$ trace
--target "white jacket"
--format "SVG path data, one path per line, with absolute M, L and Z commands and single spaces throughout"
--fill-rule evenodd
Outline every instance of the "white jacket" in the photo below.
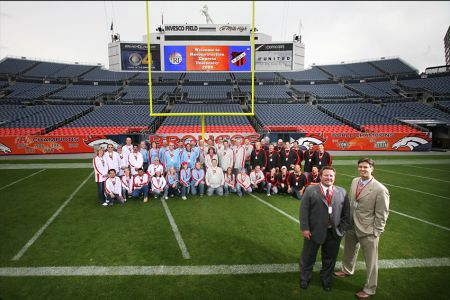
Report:
M 95 156 L 93 159 L 93 164 L 95 175 L 95 181 L 98 182 L 104 182 L 106 179 L 107 178 L 103 176 L 108 174 L 108 166 L 107 162 L 102 158 L 104 157 Z
M 166 185 L 166 181 L 164 177 L 163 176 L 159 177 L 154 176 L 151 180 L 152 191 L 154 192 L 155 191 L 163 192 L 164 189 Z
M 236 146 L 233 146 L 234 162 L 234 168 L 239 169 L 240 169 L 245 166 L 246 150 L 246 148 L 242 146 L 241 145 L 238 149 Z
M 122 194 L 122 188 L 121 181 L 119 177 L 115 177 L 114 179 L 110 178 L 108 178 L 105 182 L 105 193 L 109 195 L 111 193 L 119 195 L 121 198 Z
M 224 185 L 224 178 L 223 171 L 220 167 L 216 167 L 216 168 L 211 167 L 207 169 L 206 175 L 205 177 L 206 185 L 212 188 L 217 188 Z
M 260 169 L 259 173 L 255 173 L 257 172 L 254 170 L 250 173 L 250 181 L 252 185 L 256 183 L 257 184 L 258 184 L 265 180 L 265 177 L 262 171 Z

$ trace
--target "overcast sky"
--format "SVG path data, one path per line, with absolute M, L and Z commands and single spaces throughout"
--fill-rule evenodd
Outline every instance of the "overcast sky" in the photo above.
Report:
M 443 38 L 450 24 L 450 1 L 430 2 L 325 2 L 267 1 L 256 3 L 255 23 L 259 31 L 271 35 L 274 41 L 291 41 L 293 34 L 298 33 L 300 19 L 302 24 L 302 34 L 306 49 L 305 67 L 309 68 L 312 63 L 323 64 L 372 59 L 383 57 L 399 56 L 421 72 L 427 67 L 445 65 Z M 146 31 L 145 2 L 115 2 L 109 1 L 87 2 L 20 2 L 0 1 L 0 58 L 10 55 L 69 62 L 101 63 L 108 67 L 107 44 L 110 40 L 109 27 L 113 18 L 115 29 L 120 33 L 122 41 L 141 41 Z M 201 15 L 200 11 L 204 4 L 208 5 L 210 15 L 215 24 L 230 23 L 251 24 L 251 2 L 202 1 L 174 2 L 150 1 L 150 23 L 152 32 L 161 22 L 161 12 L 164 12 L 164 23 L 205 23 L 205 17 Z

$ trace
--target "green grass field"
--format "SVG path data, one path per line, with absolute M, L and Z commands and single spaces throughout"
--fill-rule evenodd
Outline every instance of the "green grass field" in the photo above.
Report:
M 190 196 L 186 202 L 177 197 L 166 202 L 191 259 L 184 259 L 162 202 L 152 198 L 147 205 L 137 200 L 131 200 L 123 206 L 102 207 L 97 204 L 95 183 L 90 169 L 47 169 L 22 181 L 17 181 L 40 170 L 4 170 L 0 168 L 0 273 L 0 299 L 330 299 L 356 299 L 354 294 L 363 287 L 366 272 L 361 268 L 352 278 L 334 278 L 332 293 L 322 291 L 317 271 L 308 290 L 299 289 L 299 273 L 292 269 L 298 262 L 303 242 L 298 223 L 279 212 L 276 208 L 298 220 L 300 202 L 287 196 L 255 194 L 259 199 L 250 196 L 206 197 Z M 380 265 L 385 266 L 394 261 L 404 263 L 399 267 L 380 267 L 378 292 L 374 299 L 449 299 L 450 261 L 450 164 L 446 156 L 421 156 L 420 160 L 429 160 L 432 164 L 376 165 L 375 177 L 386 184 L 391 194 L 391 210 L 385 232 L 380 239 L 379 252 Z M 98 267 L 86 269 L 97 270 L 105 266 L 110 270 L 128 266 L 134 275 L 112 275 L 106 272 L 99 275 L 82 276 L 66 273 L 57 275 L 54 267 L 69 267 L 73 270 L 91 266 Z M 290 270 L 262 273 L 247 271 L 252 274 L 209 272 L 216 268 L 244 265 L 248 269 L 256 265 L 279 265 Z M 348 190 L 352 177 L 357 175 L 356 166 L 338 164 L 340 158 L 336 156 L 337 184 Z M 176 269 L 172 275 L 141 275 L 135 272 L 144 266 L 161 266 L 158 270 Z M 68 199 L 67 204 L 17 260 L 12 260 Z M 39 270 L 42 274 L 20 274 L 16 276 L 4 276 L 11 270 Z M 424 267 L 415 267 L 411 265 L 432 258 L 439 263 Z M 188 273 L 202 265 L 207 272 L 201 276 Z M 376 158 L 379 160 L 404 159 L 392 156 Z M 38 159 L 22 163 L 41 163 Z M 358 159 L 354 157 L 345 157 L 341 160 Z M 316 266 L 321 265 L 319 256 Z M 361 253 L 358 260 L 364 261 Z M 80 185 L 87 178 L 86 184 Z

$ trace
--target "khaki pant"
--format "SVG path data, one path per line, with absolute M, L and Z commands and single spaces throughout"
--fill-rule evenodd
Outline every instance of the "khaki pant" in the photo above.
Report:
M 378 272 L 378 246 L 379 238 L 372 235 L 362 237 L 358 238 L 354 230 L 350 230 L 345 233 L 344 242 L 344 254 L 342 264 L 342 271 L 349 274 L 353 274 L 354 272 L 359 249 L 362 248 L 363 254 L 365 259 L 367 280 L 365 285 L 363 291 L 370 295 L 374 295 L 376 291 Z

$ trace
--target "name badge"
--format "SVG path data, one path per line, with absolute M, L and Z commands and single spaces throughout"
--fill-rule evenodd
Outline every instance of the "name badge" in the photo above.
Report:
M 271 157 L 270 162 L 272 162 L 272 158 Z
M 353 201 L 353 207 L 356 209 L 358 206 L 358 202 L 357 201 Z
M 311 159 L 307 160 L 310 162 L 313 160 Z
M 286 158 L 286 161 L 288 161 L 288 158 Z
M 258 158 L 256 155 L 255 159 L 257 160 Z
M 329 206 L 328 209 L 328 214 L 330 214 L 331 216 L 332 212 L 332 206 Z
M 319 165 L 321 165 L 321 161 L 319 161 Z
M 298 186 L 298 182 L 296 182 L 296 186 Z

